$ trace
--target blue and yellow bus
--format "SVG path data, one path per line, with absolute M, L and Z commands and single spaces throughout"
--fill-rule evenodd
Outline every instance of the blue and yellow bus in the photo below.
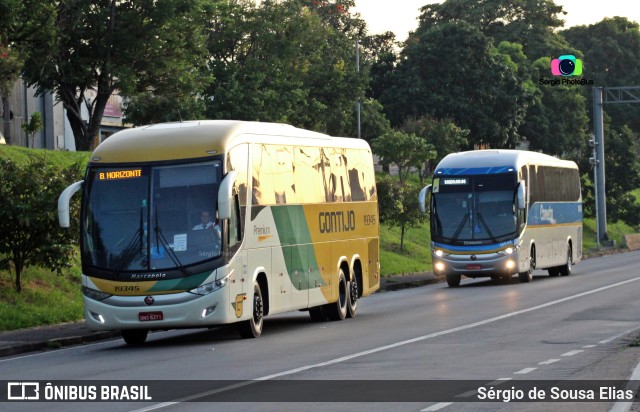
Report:
M 517 273 L 521 282 L 531 282 L 534 269 L 547 269 L 550 276 L 571 275 L 572 265 L 580 261 L 582 254 L 582 203 L 579 172 L 576 163 L 533 152 L 514 150 L 478 150 L 447 155 L 436 167 L 431 184 L 422 189 L 419 198 L 419 206 L 424 213 L 428 210 L 430 218 L 432 263 L 434 273 L 445 276 L 450 287 L 459 286 L 462 276 L 473 278 L 486 277 L 509 279 Z
M 281 124 L 231 121 L 193 121 L 139 127 L 118 132 L 99 145 L 91 155 L 84 180 L 71 185 L 59 196 L 60 226 L 69 226 L 69 202 L 74 193 L 81 190 L 81 245 L 82 283 L 86 323 L 92 330 L 121 330 L 126 343 L 142 344 L 149 330 L 204 327 L 237 322 L 242 337 L 258 337 L 262 332 L 264 316 L 294 310 L 308 310 L 312 320 L 339 320 L 356 315 L 358 298 L 374 293 L 380 286 L 379 267 L 378 205 L 371 149 L 364 140 L 329 136 Z

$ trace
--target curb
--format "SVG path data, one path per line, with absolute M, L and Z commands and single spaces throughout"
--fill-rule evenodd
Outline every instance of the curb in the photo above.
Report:
M 45 351 L 49 349 L 58 349 L 69 346 L 104 340 L 121 336 L 120 331 L 106 331 L 102 332 L 92 332 L 91 334 L 49 339 L 44 341 L 34 342 L 18 342 L 13 346 L 0 347 L 0 357 L 16 355 L 29 352 L 40 351 Z

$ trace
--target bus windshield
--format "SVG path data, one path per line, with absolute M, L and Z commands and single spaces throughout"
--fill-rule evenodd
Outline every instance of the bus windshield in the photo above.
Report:
M 82 242 L 83 263 L 88 266 L 110 271 L 116 276 L 121 272 L 179 269 L 221 256 L 222 243 L 221 226 L 216 220 L 216 210 L 218 189 L 222 176 L 222 160 L 195 163 L 159 166 L 115 167 L 89 167 L 85 181 L 87 184 L 83 207 Z
M 472 242 L 494 243 L 503 241 L 515 234 L 517 230 L 517 217 L 515 205 L 515 199 L 516 177 L 515 173 L 502 173 L 467 176 L 439 176 L 434 178 L 432 202 L 432 213 L 431 228 L 434 239 L 443 242 L 458 243 Z

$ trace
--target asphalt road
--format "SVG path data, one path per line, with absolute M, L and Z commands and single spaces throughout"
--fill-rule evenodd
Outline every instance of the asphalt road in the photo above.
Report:
M 259 410 L 442 411 L 547 410 L 627 410 L 624 404 L 614 402 L 547 403 L 477 402 L 478 391 L 468 391 L 466 386 L 488 385 L 508 389 L 520 381 L 558 382 L 577 381 L 578 388 L 585 381 L 607 382 L 628 379 L 639 361 L 639 349 L 629 346 L 640 333 L 640 278 L 637 267 L 640 254 L 633 252 L 586 260 L 575 267 L 572 276 L 551 278 L 537 270 L 532 283 L 522 284 L 514 277 L 510 284 L 464 278 L 460 288 L 448 288 L 445 283 L 379 294 L 360 300 L 358 317 L 339 322 L 311 323 L 306 313 L 298 312 L 267 318 L 263 335 L 258 340 L 239 340 L 234 329 L 226 327 L 205 331 L 194 330 L 151 333 L 145 347 L 127 347 L 121 339 L 48 352 L 0 359 L 0 376 L 7 381 L 83 380 L 87 382 L 169 380 L 186 382 L 168 382 L 166 391 L 155 393 L 153 401 L 141 403 L 91 403 L 91 410 Z M 13 402 L 8 410 L 87 410 L 86 403 L 32 403 Z M 239 385 L 246 394 L 259 396 L 268 403 L 202 402 L 207 399 L 234 399 L 230 385 Z M 441 382 L 458 392 L 454 402 L 439 391 Z M 318 401 L 358 398 L 376 400 L 372 402 L 324 402 Z M 309 403 L 281 403 L 287 396 L 313 400 Z M 276 388 L 266 388 L 254 380 L 275 382 Z M 186 397 L 193 402 L 164 403 Z

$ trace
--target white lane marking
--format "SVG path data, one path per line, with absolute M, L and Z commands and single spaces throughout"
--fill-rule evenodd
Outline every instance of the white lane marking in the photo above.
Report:
M 607 339 L 600 341 L 599 344 L 606 344 L 623 336 L 627 334 L 637 330 L 640 329 L 640 326 L 633 328 L 622 332 Z
M 536 367 L 528 367 L 530 368 L 525 368 L 519 371 L 513 373 L 516 374 L 527 374 L 537 369 Z
M 496 386 L 507 382 L 508 381 L 512 380 L 514 378 L 508 377 L 506 378 L 500 378 L 492 382 L 490 382 L 486 385 L 491 386 Z
M 466 330 L 523 314 L 552 306 L 630 283 L 640 280 L 640 277 L 637 277 L 584 292 L 528 308 L 454 328 L 386 345 L 323 362 L 304 366 L 297 368 L 266 376 L 227 387 L 192 395 L 178 400 L 149 406 L 145 408 L 135 410 L 134 412 L 145 412 L 161 408 L 185 401 L 196 399 L 239 387 L 248 385 L 262 381 L 284 376 L 291 375 L 304 371 L 316 368 L 332 365 L 356 358 L 372 354 L 418 342 Z
M 587 348 L 587 349 L 589 348 L 593 348 L 598 346 L 596 345 L 585 345 L 583 346 L 581 347 L 583 348 Z
M 584 350 L 574 350 L 567 352 L 559 356 L 563 357 L 566 357 L 573 356 L 582 352 L 584 352 Z
M 638 387 L 638 380 L 640 380 L 640 362 L 635 368 L 632 373 L 629 379 L 629 383 L 626 389 L 632 389 L 636 394 Z M 617 401 L 613 406 L 609 412 L 624 412 L 629 411 L 633 404 L 633 402 L 629 402 Z
M 538 365 L 548 365 L 554 363 L 558 361 L 560 361 L 560 359 L 550 359 L 539 363 Z
M 450 402 L 448 403 L 438 403 L 431 406 L 427 408 L 421 410 L 420 412 L 434 412 L 444 408 L 454 403 Z

